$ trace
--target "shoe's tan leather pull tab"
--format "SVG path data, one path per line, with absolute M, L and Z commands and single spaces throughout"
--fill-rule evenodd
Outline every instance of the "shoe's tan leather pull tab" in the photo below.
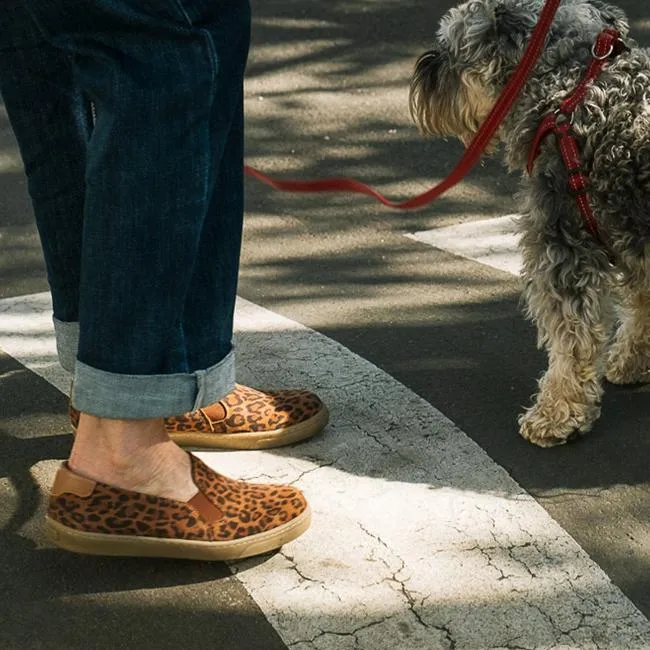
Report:
M 207 420 L 212 430 L 212 426 L 216 423 L 223 421 L 226 418 L 227 410 L 222 401 L 215 403 L 200 409 L 199 410 Z
M 76 495 L 82 497 L 87 497 L 91 495 L 96 486 L 96 482 L 90 479 L 78 475 L 72 472 L 64 462 L 58 470 L 52 487 L 49 493 L 53 496 L 59 496 L 66 493 Z
M 188 501 L 188 504 L 197 510 L 203 520 L 207 523 L 213 523 L 223 518 L 223 514 L 200 490 L 193 498 Z

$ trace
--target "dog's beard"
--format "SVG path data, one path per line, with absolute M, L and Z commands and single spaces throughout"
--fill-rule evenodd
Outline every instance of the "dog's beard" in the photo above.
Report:
M 456 137 L 467 146 L 472 140 L 492 108 L 494 99 L 486 90 L 485 86 L 475 74 L 467 70 L 459 74 L 451 71 L 439 52 L 433 50 L 423 54 L 417 61 L 410 88 L 410 110 L 413 120 L 424 135 L 432 135 L 446 137 Z M 495 142 L 489 148 L 495 148 Z

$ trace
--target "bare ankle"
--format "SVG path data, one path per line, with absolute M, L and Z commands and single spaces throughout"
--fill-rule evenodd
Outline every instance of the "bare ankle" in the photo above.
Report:
M 133 466 L 138 457 L 166 439 L 162 420 L 155 419 L 145 420 L 124 420 L 101 418 L 85 413 L 81 413 L 76 435 L 69 462 L 71 468 L 76 471 L 104 468 L 117 472 L 128 472 Z
M 77 473 L 101 482 L 131 490 L 186 501 L 198 491 L 191 478 L 191 467 L 188 456 L 170 440 L 165 431 L 162 418 L 143 420 L 121 420 L 102 418 L 82 413 L 69 462 L 70 468 Z

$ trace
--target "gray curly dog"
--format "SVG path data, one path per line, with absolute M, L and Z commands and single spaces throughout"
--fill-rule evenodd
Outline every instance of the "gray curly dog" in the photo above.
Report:
M 599 416 L 603 376 L 616 385 L 650 381 L 650 50 L 641 49 L 628 39 L 629 24 L 623 11 L 596 0 L 565 0 L 559 8 L 542 56 L 490 149 L 502 144 L 508 169 L 523 171 L 521 185 L 522 214 L 518 222 L 523 260 L 523 295 L 527 315 L 537 326 L 539 346 L 546 348 L 549 366 L 541 378 L 534 404 L 519 416 L 520 435 L 543 448 L 562 444 L 588 431 Z M 410 103 L 412 116 L 424 134 L 455 136 L 467 144 L 478 129 L 521 58 L 543 4 L 542 0 L 472 0 L 450 10 L 442 19 L 433 48 L 418 59 L 411 82 Z M 524 172 L 539 123 L 575 89 L 591 60 L 594 39 L 607 26 L 617 29 L 629 48 L 611 61 L 590 87 L 584 100 L 574 114 L 573 129 L 580 147 L 583 167 L 589 179 L 588 198 L 597 221 L 599 239 L 587 227 L 567 183 L 568 174 L 553 136 L 546 138 L 531 174 Z

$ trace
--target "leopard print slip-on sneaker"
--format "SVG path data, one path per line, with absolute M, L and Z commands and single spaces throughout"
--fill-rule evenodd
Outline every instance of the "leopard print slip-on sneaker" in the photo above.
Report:
M 220 401 L 197 411 L 165 419 L 165 427 L 171 438 L 178 444 L 185 447 L 217 449 L 265 449 L 291 444 L 312 437 L 327 425 L 329 417 L 328 410 L 316 394 L 306 390 L 281 390 L 264 392 L 237 384 L 234 390 Z M 70 414 L 73 430 L 78 426 L 79 412 L 70 405 Z
M 166 418 L 165 425 L 170 436 L 178 445 L 212 448 L 237 449 L 263 449 L 294 443 L 313 436 L 325 427 L 329 417 L 327 408 L 315 394 L 306 390 L 281 390 L 264 392 L 237 384 L 234 390 L 220 401 L 198 411 L 177 417 Z
M 72 472 L 65 463 L 59 468 L 50 494 L 46 520 L 46 533 L 50 540 L 60 548 L 78 553 L 114 556 L 159 557 L 202 560 L 232 560 L 262 554 L 276 549 L 300 536 L 309 527 L 311 519 L 310 509 L 300 489 L 285 485 L 254 484 L 228 478 L 213 471 L 197 458 L 191 455 L 192 475 L 199 491 L 188 503 L 117 488 L 85 478 Z

